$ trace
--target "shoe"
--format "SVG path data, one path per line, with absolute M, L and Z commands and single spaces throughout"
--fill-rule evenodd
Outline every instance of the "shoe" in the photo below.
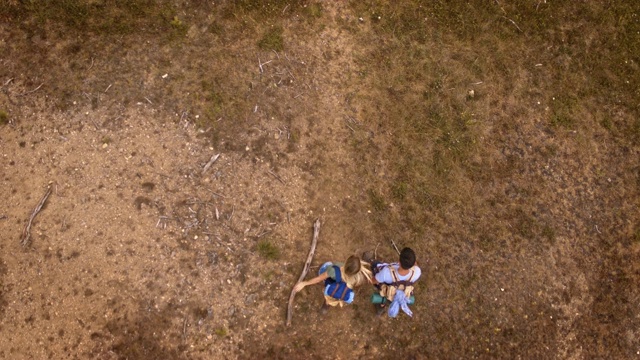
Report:
M 362 260 L 368 263 L 372 263 L 374 259 L 374 252 L 369 250 L 370 251 L 365 251 L 362 256 Z
M 321 315 L 325 315 L 327 312 L 329 307 L 327 303 L 325 302 L 324 302 L 320 309 L 320 313 Z

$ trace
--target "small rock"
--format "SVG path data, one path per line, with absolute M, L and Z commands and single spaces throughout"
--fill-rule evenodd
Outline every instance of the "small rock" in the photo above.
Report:
M 250 305 L 254 303 L 256 299 L 256 294 L 251 294 L 246 297 L 245 302 L 246 305 Z

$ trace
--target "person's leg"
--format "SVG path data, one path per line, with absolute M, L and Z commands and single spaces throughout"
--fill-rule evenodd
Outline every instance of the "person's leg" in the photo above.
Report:
M 323 315 L 327 313 L 329 307 L 326 301 L 327 300 L 325 300 L 322 305 L 320 309 L 320 313 Z

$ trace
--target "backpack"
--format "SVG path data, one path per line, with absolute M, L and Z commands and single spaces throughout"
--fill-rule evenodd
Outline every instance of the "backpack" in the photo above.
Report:
M 341 272 L 339 266 L 333 265 L 332 266 L 335 272 L 335 280 L 329 277 L 324 281 L 325 287 L 324 295 L 343 301 L 349 304 L 353 301 L 355 294 L 352 289 L 347 286 L 346 282 L 343 281 Z
M 407 298 L 411 298 L 414 288 L 412 279 L 414 275 L 414 271 L 413 266 L 410 270 L 411 272 L 407 280 L 399 280 L 399 275 L 395 267 L 390 264 L 386 264 L 378 266 L 378 272 L 382 270 L 384 267 L 388 267 L 390 271 L 391 276 L 394 281 L 389 284 L 380 284 L 380 295 L 390 301 L 392 301 L 395 295 L 398 290 L 404 291 Z

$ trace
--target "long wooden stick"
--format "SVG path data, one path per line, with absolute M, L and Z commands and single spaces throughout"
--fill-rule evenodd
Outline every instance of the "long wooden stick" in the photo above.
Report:
M 314 255 L 318 237 L 320 228 L 320 221 L 321 220 L 317 219 L 314 224 L 314 231 L 313 238 L 310 250 L 302 272 L 296 284 L 304 280 L 307 274 Z M 288 303 L 287 314 L 286 326 L 290 326 L 292 317 L 293 303 L 296 292 L 292 289 Z
M 25 247 L 29 244 L 30 240 L 30 229 L 33 221 L 35 217 L 39 212 L 41 210 L 47 199 L 51 193 L 51 188 L 49 185 L 46 192 L 38 204 L 33 211 L 25 228 L 23 232 L 23 237 L 21 241 L 21 246 Z
M 393 247 L 398 254 L 399 255 L 400 255 L 400 251 L 393 240 L 394 239 L 390 239 L 391 242 Z

